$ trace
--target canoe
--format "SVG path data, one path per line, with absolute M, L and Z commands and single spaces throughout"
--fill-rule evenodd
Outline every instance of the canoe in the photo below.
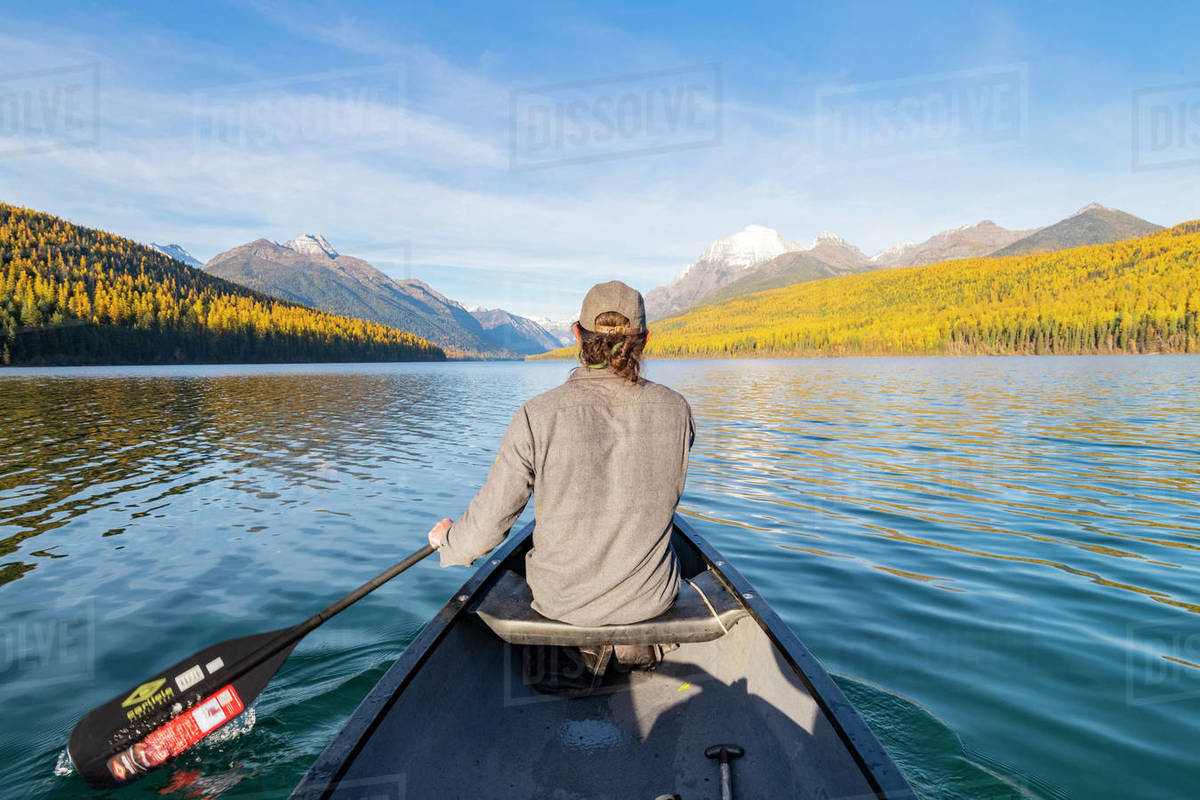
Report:
M 672 541 L 685 578 L 675 608 L 661 617 L 633 625 L 577 628 L 543 618 L 528 608 L 528 589 L 523 579 L 524 557 L 531 544 L 532 524 L 512 536 L 468 580 L 391 666 L 295 788 L 291 800 L 339 800 L 445 798 L 610 798 L 640 800 L 677 796 L 683 800 L 721 797 L 721 766 L 715 745 L 732 744 L 742 755 L 727 762 L 734 798 L 911 798 L 915 796 L 895 764 L 829 675 L 745 578 L 678 515 Z M 589 696 L 568 698 L 534 691 L 521 657 L 530 644 L 564 644 L 569 639 L 579 643 L 679 643 L 654 670 L 608 671 L 600 688 Z

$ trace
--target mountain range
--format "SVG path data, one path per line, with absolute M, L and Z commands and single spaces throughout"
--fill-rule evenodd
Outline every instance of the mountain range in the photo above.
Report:
M 491 341 L 504 349 L 525 355 L 540 353 L 562 346 L 568 342 L 547 330 L 537 321 L 510 313 L 502 309 L 489 309 L 478 307 L 469 309 L 469 313 L 478 321 Z
M 1034 229 L 1008 229 L 988 220 L 941 232 L 919 243 L 903 242 L 870 256 L 834 233 L 824 231 L 806 247 L 758 224 L 712 243 L 670 283 L 646 294 L 647 315 L 652 321 L 736 296 L 814 280 L 889 268 L 912 267 L 960 259 L 1035 254 L 1091 244 L 1109 243 L 1162 230 L 1160 226 L 1121 211 L 1092 203 L 1057 223 Z M 573 343 L 569 322 L 524 318 L 501 309 L 467 308 L 416 279 L 392 279 L 362 259 L 341 254 L 321 235 L 307 234 L 281 244 L 263 238 L 231 249 L 205 263 L 204 271 L 269 295 L 339 314 L 373 321 L 415 333 L 460 356 L 505 357 L 538 353 Z M 179 245 L 151 245 L 154 249 L 192 266 L 200 263 Z
M 543 317 L 533 319 L 539 326 L 557 340 L 560 346 L 571 345 L 574 341 L 573 326 L 576 320 L 572 318 L 568 320 L 555 320 Z
M 651 290 L 646 296 L 648 318 L 661 319 L 703 305 L 740 295 L 812 280 L 885 268 L 909 267 L 967 258 L 994 257 L 1050 252 L 1085 245 L 1110 243 L 1159 231 L 1162 227 L 1121 211 L 1092 203 L 1059 222 L 1038 229 L 1009 230 L 989 220 L 941 232 L 919 243 L 905 242 L 888 248 L 870 257 L 837 235 L 825 231 L 806 248 L 768 228 L 754 225 L 708 246 L 699 258 L 666 285 Z
M 343 315 L 369 320 L 414 333 L 462 356 L 507 357 L 539 352 L 559 345 L 556 339 L 531 320 L 499 310 L 472 313 L 461 304 L 437 292 L 427 284 L 416 279 L 397 280 L 386 275 L 364 260 L 339 253 L 323 236 L 307 234 L 281 244 L 263 238 L 222 252 L 202 267 L 208 273 L 272 296 Z
M 1012 230 L 999 226 L 991 220 L 984 220 L 977 223 L 938 233 L 921 243 L 905 242 L 891 247 L 871 257 L 872 265 L 883 267 L 899 267 L 918 266 L 945 261 L 988 255 L 1029 236 L 1038 229 Z
M 992 256 L 1011 256 L 1043 253 L 1092 244 L 1104 244 L 1146 235 L 1163 229 L 1163 227 L 1121 211 L 1104 207 L 1096 203 L 1091 203 L 1067 218 L 1047 227 L 1031 232 L 1025 237 L 993 252 Z

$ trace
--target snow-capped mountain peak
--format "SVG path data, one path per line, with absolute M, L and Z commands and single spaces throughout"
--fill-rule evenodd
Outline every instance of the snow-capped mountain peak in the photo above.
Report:
M 574 318 L 563 320 L 556 320 L 544 317 L 540 317 L 532 320 L 537 324 L 554 338 L 560 345 L 565 346 L 574 343 L 574 339 L 573 326 L 576 320 Z
M 767 261 L 781 254 L 801 249 L 798 244 L 779 235 L 775 230 L 757 225 L 749 225 L 742 231 L 714 242 L 705 249 L 698 261 L 720 262 L 726 266 L 745 269 Z
M 330 258 L 337 258 L 339 254 L 322 235 L 305 234 L 283 244 L 282 246 L 301 254 L 312 255 L 324 255 Z
M 200 268 L 203 264 L 181 246 L 177 244 L 159 244 L 151 242 L 150 246 L 151 248 L 167 256 L 194 268 Z
M 910 241 L 905 241 L 890 246 L 870 257 L 870 260 L 874 263 L 878 263 L 889 259 L 916 247 L 917 243 Z
M 469 312 L 492 337 L 498 340 L 508 349 L 516 352 L 529 354 L 555 349 L 567 344 L 568 340 L 541 325 L 538 321 L 500 309 L 489 309 L 477 306 Z
M 819 244 L 847 245 L 846 240 L 830 231 L 824 230 L 815 238 L 809 249 L 816 248 Z

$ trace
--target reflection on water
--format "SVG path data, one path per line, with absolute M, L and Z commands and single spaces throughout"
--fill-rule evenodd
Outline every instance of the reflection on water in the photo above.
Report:
M 720 539 L 790 622 L 830 669 L 916 701 L 946 722 L 973 749 L 973 760 L 1040 797 L 1061 791 L 1072 797 L 1185 797 L 1199 776 L 1188 743 L 1196 740 L 1200 702 L 1200 586 L 1196 581 L 1200 560 L 1200 415 L 1194 400 L 1200 387 L 1200 358 L 896 359 L 711 365 L 687 383 L 696 413 L 706 424 L 688 497 L 688 512 L 744 535 Z M 910 770 L 929 757 L 885 708 L 883 730 Z
M 3 384 L 7 424 L 0 440 L 0 506 L 5 514 L 0 556 L 9 556 L 27 540 L 100 513 L 113 524 L 102 535 L 119 535 L 145 517 L 172 520 L 155 528 L 178 527 L 181 501 L 189 512 L 203 512 L 211 506 L 255 513 L 305 504 L 341 483 L 380 485 L 431 451 L 456 450 L 462 445 L 437 441 L 454 436 L 466 440 L 494 429 L 499 419 L 486 401 L 490 376 L 465 387 L 434 374 L 282 374 L 270 376 L 192 377 L 10 379 Z M 68 543 L 44 538 L 42 548 L 28 553 L 37 559 L 67 556 Z M 34 559 L 5 564 L 5 578 L 12 580 L 38 565 Z M 463 425 L 447 426 L 449 411 L 465 401 Z M 511 385 L 494 387 L 507 394 Z
M 699 433 L 683 510 L 735 561 L 830 669 L 927 797 L 1185 797 L 1200 776 L 1189 749 L 1200 731 L 1200 557 L 1199 358 L 1175 357 L 824 360 L 654 363 L 649 375 L 682 390 L 693 404 Z M 32 738 L 0 733 L 0 752 L 33 797 L 69 797 L 79 786 L 52 771 L 76 715 L 143 674 L 147 659 L 297 620 L 416 546 L 433 520 L 459 513 L 485 474 L 504 426 L 522 400 L 563 380 L 562 364 L 446 364 L 255 368 L 129 368 L 0 372 L 0 599 L 4 608 L 0 706 Z M 466 576 L 425 563 L 305 642 L 257 707 L 257 725 L 180 761 L 176 775 L 132 792 L 174 791 L 171 782 L 272 792 L 292 784 L 402 647 Z

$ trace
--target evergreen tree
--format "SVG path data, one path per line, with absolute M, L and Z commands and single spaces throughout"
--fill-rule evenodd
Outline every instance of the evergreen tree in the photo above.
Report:
M 56 364 L 273 361 L 380 361 L 445 359 L 444 351 L 413 334 L 371 322 L 330 314 L 263 295 L 192 268 L 142 245 L 101 231 L 76 226 L 52 216 L 0 203 L 0 358 L 6 364 Z

